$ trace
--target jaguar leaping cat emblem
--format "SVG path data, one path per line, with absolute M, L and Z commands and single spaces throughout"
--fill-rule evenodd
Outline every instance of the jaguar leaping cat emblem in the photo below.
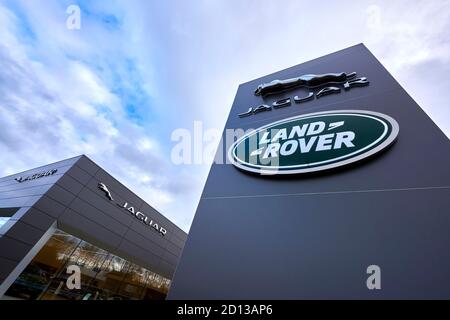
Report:
M 346 73 L 342 72 L 340 73 L 312 74 L 303 75 L 295 78 L 286 79 L 282 80 L 274 80 L 268 83 L 264 83 L 259 85 L 255 91 L 255 95 L 260 96 L 264 96 L 278 93 L 294 88 L 300 87 L 304 87 L 311 88 L 333 83 L 342 83 L 348 81 L 356 76 L 356 72 Z
M 107 187 L 104 183 L 100 182 L 99 184 L 98 182 L 98 188 L 104 192 L 106 197 L 111 201 L 113 201 L 113 198 L 111 193 Z

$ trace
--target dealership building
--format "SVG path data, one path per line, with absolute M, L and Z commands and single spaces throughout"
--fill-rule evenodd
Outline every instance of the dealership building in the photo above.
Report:
M 111 300 L 144 299 L 165 299 L 180 255 L 186 240 L 187 234 L 92 161 L 85 156 L 79 156 L 0 179 L 0 299 L 90 300 L 95 299 Z M 77 275 L 80 281 L 77 286 Z

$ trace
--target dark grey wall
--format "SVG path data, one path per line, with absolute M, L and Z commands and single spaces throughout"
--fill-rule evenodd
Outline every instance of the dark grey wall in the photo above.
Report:
M 18 210 L 4 226 L 0 228 L 0 297 L 32 258 L 39 250 L 56 226 L 55 221 L 58 215 L 64 208 L 60 203 L 45 195 L 72 166 L 80 157 L 76 157 L 34 169 L 21 173 L 5 177 L 0 179 L 0 208 L 16 208 Z M 29 181 L 18 183 L 14 178 L 22 176 L 27 176 L 52 169 L 58 169 L 57 173 L 51 176 Z
M 187 234 L 85 156 L 81 156 L 0 179 L 0 208 L 18 208 L 18 210 L 0 231 L 0 297 L 8 285 L 27 264 L 51 235 L 54 228 L 59 228 L 118 255 L 171 279 L 172 277 L 187 236 Z M 167 234 L 163 236 L 108 200 L 97 186 L 99 182 L 105 182 L 117 202 L 126 201 L 162 225 L 167 230 Z M 21 183 L 13 179 L 18 176 L 24 176 L 52 169 L 59 169 L 55 175 Z
M 357 109 L 377 111 L 392 116 L 401 125 L 398 140 L 391 148 L 371 160 L 335 172 L 286 178 L 262 177 L 241 172 L 231 165 L 214 164 L 211 169 L 169 295 L 171 299 L 230 299 L 391 298 L 450 298 L 450 169 L 450 141 L 363 45 L 358 45 L 240 85 L 225 128 L 254 128 L 295 115 L 328 110 Z M 343 71 L 356 73 L 369 79 L 370 85 L 285 108 L 242 118 L 237 115 L 264 102 L 269 104 L 281 98 L 306 95 L 305 89 L 298 89 L 263 99 L 252 94 L 258 84 L 301 75 Z M 368 290 L 366 286 L 366 268 L 373 264 L 381 266 L 382 290 Z

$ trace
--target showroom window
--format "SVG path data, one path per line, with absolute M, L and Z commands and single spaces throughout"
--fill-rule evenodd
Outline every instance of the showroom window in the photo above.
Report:
M 6 222 L 11 218 L 9 217 L 1 217 L 0 215 L 0 229 L 5 223 L 6 225 Z
M 20 208 L 0 208 L 0 230 L 11 218 L 18 210 Z
M 37 299 L 48 300 L 110 300 L 165 299 L 170 285 L 170 280 L 156 273 L 130 262 L 60 230 L 56 230 L 54 234 L 17 279 L 5 294 L 5 296 L 16 298 L 33 300 Z M 66 284 L 67 280 L 71 275 L 66 273 L 67 267 L 71 265 L 79 266 L 81 273 L 81 289 L 69 289 Z

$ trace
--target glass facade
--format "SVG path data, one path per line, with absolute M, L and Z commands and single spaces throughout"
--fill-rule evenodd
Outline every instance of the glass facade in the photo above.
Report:
M 141 267 L 60 230 L 57 230 L 41 250 L 7 291 L 4 296 L 22 299 L 63 300 L 110 300 L 165 299 L 170 285 L 170 280 L 147 269 Z M 67 280 L 73 273 L 67 273 L 67 268 L 72 265 L 79 266 L 81 273 L 81 289 L 68 289 Z

